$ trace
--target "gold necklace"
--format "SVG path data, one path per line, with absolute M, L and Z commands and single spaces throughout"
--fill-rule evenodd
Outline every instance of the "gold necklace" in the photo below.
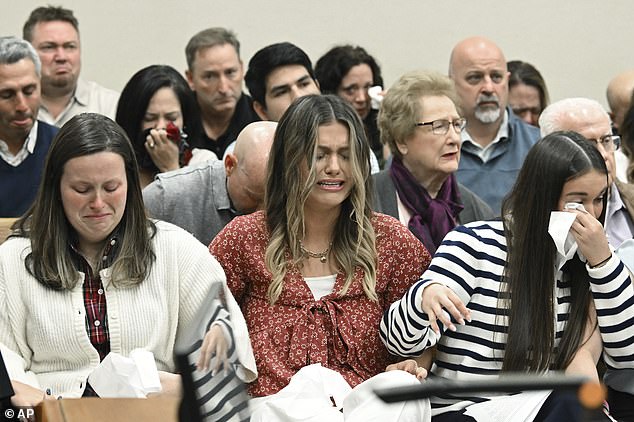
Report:
M 324 251 L 318 252 L 314 252 L 309 250 L 304 247 L 302 242 L 300 239 L 299 243 L 301 252 L 306 256 L 319 259 L 321 263 L 326 263 L 327 261 L 327 257 L 330 251 L 332 246 L 332 242 L 330 242 L 328 246 Z

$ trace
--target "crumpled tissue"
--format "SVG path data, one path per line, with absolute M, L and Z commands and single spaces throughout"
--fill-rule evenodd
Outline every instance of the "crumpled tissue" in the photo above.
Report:
M 395 387 L 420 385 L 421 381 L 411 374 L 400 370 L 396 370 L 381 373 L 356 386 L 344 401 L 344 422 L 355 422 L 359 421 L 366 422 L 372 421 L 389 422 L 431 422 L 431 408 L 429 399 L 411 400 L 394 403 L 385 403 L 378 397 L 374 391 L 379 388 L 385 389 Z
M 374 86 L 373 86 L 368 89 L 368 96 L 370 97 L 371 101 L 371 108 L 377 110 L 380 108 L 380 105 L 383 99 L 383 90 L 382 86 L 378 85 Z
M 267 421 L 288 422 L 295 421 L 314 422 L 329 421 L 334 422 L 343 420 L 343 416 L 340 411 L 345 397 L 353 390 L 338 372 L 323 367 L 319 364 L 313 364 L 302 368 L 292 377 L 288 385 L 277 393 L 270 396 L 256 408 L 250 403 L 252 411 L 251 422 L 263 422 Z
M 576 214 L 574 213 L 562 211 L 552 211 L 550 217 L 548 231 L 555 244 L 557 251 L 556 265 L 558 270 L 560 270 L 566 262 L 572 258 L 577 251 L 578 246 L 574 237 L 570 232 L 571 227 L 576 218 Z M 579 252 L 579 256 L 582 261 L 585 261 L 585 257 Z
M 134 349 L 127 358 L 118 353 L 111 352 L 104 359 L 93 371 L 88 378 L 90 385 L 101 398 L 146 398 L 148 393 L 161 392 L 161 385 L 153 353 L 142 349 Z

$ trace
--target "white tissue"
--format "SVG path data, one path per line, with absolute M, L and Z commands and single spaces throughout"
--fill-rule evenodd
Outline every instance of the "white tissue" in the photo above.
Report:
M 307 422 L 330 421 L 343 421 L 343 415 L 340 410 L 346 397 L 352 389 L 340 374 L 335 371 L 323 367 L 319 364 L 313 364 L 301 368 L 291 379 L 288 385 L 278 392 L 267 397 L 265 401 L 261 401 L 257 407 L 251 405 L 252 414 L 250 422 L 263 422 L 270 421 L 285 422 L 298 421 Z M 333 400 L 337 407 L 333 406 Z
M 564 207 L 566 209 L 578 210 L 583 212 L 587 212 L 584 207 L 583 204 L 579 203 L 571 202 L 569 202 L 565 204 Z
M 144 349 L 139 348 L 131 351 L 129 357 L 136 363 L 143 386 L 146 394 L 160 392 L 162 388 L 153 353 Z
M 571 212 L 557 211 L 553 211 L 551 214 L 549 224 L 548 231 L 555 244 L 557 251 L 556 265 L 558 270 L 560 270 L 566 262 L 572 258 L 577 251 L 578 247 L 575 238 L 570 232 L 570 228 L 575 220 L 576 218 L 576 214 Z M 579 256 L 582 261 L 586 260 L 579 252 Z
M 373 86 L 368 89 L 368 95 L 371 99 L 371 108 L 374 109 L 379 109 L 381 103 L 383 99 L 383 94 L 382 96 L 383 88 L 379 85 L 375 85 L 377 86 Z
M 142 349 L 134 349 L 127 358 L 118 353 L 111 352 L 104 359 L 93 371 L 88 378 L 90 385 L 101 398 L 144 398 L 150 393 L 161 391 L 161 385 L 154 359 L 153 353 Z

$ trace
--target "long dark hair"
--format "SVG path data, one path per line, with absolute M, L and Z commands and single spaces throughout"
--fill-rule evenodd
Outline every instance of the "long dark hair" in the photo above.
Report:
M 144 114 L 145 116 L 150 100 L 159 89 L 167 87 L 172 89 L 179 100 L 183 121 L 183 130 L 194 143 L 202 136 L 202 125 L 198 106 L 194 95 L 184 77 L 175 69 L 166 65 L 152 65 L 142 69 L 135 73 L 125 86 L 119 99 L 115 120 L 122 127 L 133 144 L 136 157 L 140 167 L 149 170 L 154 174 L 160 171 L 151 159 L 145 148 L 145 133 L 141 130 Z
M 43 170 L 42 178 L 34 204 L 16 223 L 19 236 L 30 237 L 31 251 L 26 258 L 25 264 L 28 271 L 41 283 L 55 289 L 72 289 L 79 278 L 76 268 L 69 252 L 69 248 L 75 233 L 64 212 L 60 185 L 65 165 L 71 159 L 101 152 L 112 152 L 121 156 L 124 162 L 127 181 L 126 207 L 117 230 L 121 233 L 118 253 L 111 265 L 113 284 L 128 285 L 140 283 L 145 277 L 155 256 L 150 242 L 156 227 L 146 216 L 140 185 L 138 168 L 131 144 L 123 130 L 109 118 L 95 113 L 84 113 L 74 117 L 62 127 L 52 142 Z
M 502 208 L 508 252 L 503 278 L 508 296 L 500 300 L 511 302 L 500 309 L 508 309 L 509 317 L 508 334 L 503 365 L 503 370 L 514 371 L 540 371 L 548 369 L 563 369 L 569 364 L 582 341 L 588 316 L 588 307 L 590 302 L 589 277 L 584 265 L 577 259 L 570 262 L 564 270 L 564 280 L 570 281 L 571 298 L 569 319 L 554 357 L 553 352 L 555 341 L 553 329 L 554 311 L 557 299 L 554 295 L 555 265 L 556 248 L 548 233 L 550 212 L 557 209 L 563 187 L 566 182 L 594 170 L 606 175 L 606 185 L 608 172 L 603 158 L 596 148 L 582 136 L 574 132 L 555 132 L 540 140 L 528 153 L 513 189 L 503 202 Z

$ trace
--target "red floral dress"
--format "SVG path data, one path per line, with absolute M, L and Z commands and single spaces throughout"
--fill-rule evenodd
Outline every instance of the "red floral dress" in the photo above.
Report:
M 270 305 L 266 294 L 272 277 L 263 260 L 269 237 L 263 211 L 252 214 L 235 218 L 214 239 L 209 248 L 226 272 L 228 285 L 240 306 L 246 320 L 258 370 L 258 379 L 249 385 L 249 393 L 254 397 L 274 394 L 287 385 L 294 374 L 304 366 L 315 363 L 339 372 L 352 387 L 383 371 L 395 358 L 388 353 L 379 336 L 379 324 L 383 314 L 390 304 L 401 298 L 405 292 L 419 277 L 428 266 L 431 258 L 424 246 L 402 225 L 394 218 L 381 214 L 375 214 L 372 221 L 376 235 L 376 246 L 378 257 L 376 291 L 379 301 L 374 302 L 367 298 L 362 287 L 363 272 L 357 268 L 352 285 L 343 297 L 338 294 L 345 280 L 343 272 L 338 273 L 332 293 L 316 301 L 301 274 L 295 267 L 288 270 L 281 295 L 274 305 Z

